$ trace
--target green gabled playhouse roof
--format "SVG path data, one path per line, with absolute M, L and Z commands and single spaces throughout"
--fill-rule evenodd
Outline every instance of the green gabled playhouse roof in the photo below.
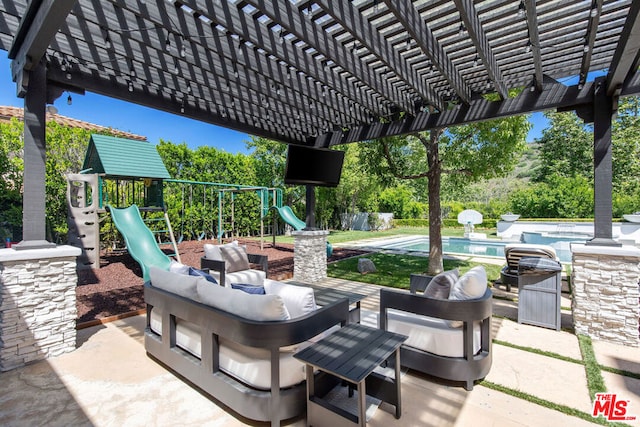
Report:
M 92 134 L 83 164 L 83 169 L 90 173 L 104 174 L 113 177 L 132 177 L 170 179 L 170 176 L 163 162 L 154 145 L 148 142 L 102 135 Z

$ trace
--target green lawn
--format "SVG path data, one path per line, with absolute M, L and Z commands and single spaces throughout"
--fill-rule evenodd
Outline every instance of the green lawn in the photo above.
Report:
M 362 256 L 372 260 L 378 270 L 374 273 L 360 274 L 357 270 L 358 257 L 347 259 L 329 264 L 327 268 L 327 275 L 331 277 L 374 284 L 383 286 L 408 289 L 410 273 L 422 273 L 426 271 L 428 264 L 428 258 L 417 256 L 374 253 Z M 488 280 L 492 282 L 499 278 L 501 265 L 483 264 L 476 262 L 444 259 L 444 270 L 458 268 L 461 275 L 476 265 L 484 265 L 487 272 Z
M 381 231 L 358 231 L 354 230 L 350 231 L 331 230 L 327 240 L 333 245 L 365 239 L 389 237 L 400 235 L 429 235 L 428 228 L 424 227 L 400 227 Z M 450 237 L 462 237 L 464 234 L 464 228 L 442 228 L 442 235 Z M 294 243 L 293 236 L 276 236 L 276 243 Z M 486 233 L 489 238 L 496 238 L 496 228 L 492 229 L 477 229 L 478 232 Z M 264 236 L 267 241 L 272 241 L 272 236 Z
M 328 265 L 327 272 L 328 276 L 333 277 L 391 287 L 408 289 L 410 273 L 425 273 L 428 267 L 428 258 L 419 256 L 384 254 L 376 253 L 365 256 L 373 260 L 378 272 L 362 275 L 357 270 L 357 258 L 347 259 Z M 331 230 L 327 240 L 333 245 L 367 239 L 407 235 L 423 235 L 428 236 L 428 227 L 401 227 L 382 231 L 347 231 Z M 468 261 L 444 260 L 444 270 L 458 268 L 462 274 L 480 263 Z M 486 268 L 488 280 L 492 282 L 500 278 L 501 265 L 483 264 Z M 464 233 L 464 228 L 443 228 L 442 233 L 443 237 L 462 237 Z M 277 236 L 276 243 L 293 243 L 293 236 Z M 489 238 L 496 238 L 496 229 L 477 229 L 478 232 L 486 233 Z M 267 237 L 266 241 L 271 241 L 272 237 Z

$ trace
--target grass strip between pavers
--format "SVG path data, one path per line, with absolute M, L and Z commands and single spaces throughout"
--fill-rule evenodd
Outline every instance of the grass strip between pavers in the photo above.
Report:
M 602 416 L 595 418 L 590 414 L 565 405 L 552 402 L 524 392 L 507 387 L 486 380 L 482 380 L 479 384 L 490 389 L 504 393 L 512 396 L 559 412 L 601 425 L 615 427 L 631 427 L 629 424 L 616 422 L 609 422 Z
M 593 403 L 596 393 L 602 393 L 606 392 L 606 387 L 601 373 L 601 369 L 596 358 L 592 343 L 591 338 L 585 335 L 577 335 L 579 345 L 584 363 L 586 374 L 590 398 Z
M 632 378 L 640 380 L 640 373 L 633 372 L 621 369 L 610 367 L 603 365 L 599 365 L 600 369 L 607 372 Z
M 581 360 L 573 358 L 556 353 L 535 348 L 523 346 L 496 339 L 492 339 L 492 343 L 513 348 L 519 350 L 526 351 L 537 354 L 561 360 L 582 365 L 585 363 Z

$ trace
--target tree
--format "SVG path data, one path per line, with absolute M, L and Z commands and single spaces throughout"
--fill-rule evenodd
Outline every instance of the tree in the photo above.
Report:
M 613 192 L 623 195 L 632 195 L 638 197 L 638 189 L 640 182 L 640 97 L 626 97 L 619 100 L 617 117 L 613 124 L 612 135 L 612 148 Z M 640 211 L 640 204 L 638 204 L 635 209 Z
M 21 191 L 23 179 L 23 161 L 22 142 L 23 126 L 22 122 L 13 117 L 9 123 L 0 123 L 0 237 L 3 240 L 8 237 L 12 239 L 21 239 L 20 235 L 14 235 L 14 230 L 20 229 L 22 224 L 22 200 Z
M 503 119 L 495 120 L 460 126 L 448 129 L 438 129 L 428 132 L 416 133 L 403 137 L 392 137 L 366 144 L 368 155 L 363 156 L 370 170 L 385 177 L 387 182 L 391 182 L 395 179 L 406 180 L 417 180 L 426 178 L 428 182 L 429 222 L 430 247 L 428 273 L 435 274 L 443 270 L 441 231 L 442 219 L 440 201 L 441 179 L 444 173 L 449 176 L 452 185 L 468 185 L 479 180 L 503 176 L 512 170 L 519 155 L 526 147 L 525 139 L 530 126 L 525 115 Z
M 553 175 L 568 177 L 582 176 L 589 179 L 593 179 L 593 134 L 590 126 L 585 125 L 579 117 L 573 112 L 544 112 L 545 117 L 550 121 L 550 126 L 543 131 L 541 139 L 537 140 L 539 144 L 540 165 L 534 173 L 533 180 L 539 182 L 544 182 Z

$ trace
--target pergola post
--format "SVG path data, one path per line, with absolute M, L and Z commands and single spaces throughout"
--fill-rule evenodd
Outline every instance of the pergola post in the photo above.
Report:
M 595 81 L 594 92 L 594 173 L 594 238 L 586 243 L 590 245 L 619 246 L 621 245 L 612 238 L 612 150 L 611 133 L 612 123 L 615 112 L 614 106 L 617 101 L 614 97 L 608 96 L 605 90 L 605 78 L 600 78 Z
M 24 181 L 23 210 L 23 241 L 13 247 L 16 249 L 32 249 L 54 247 L 55 244 L 46 241 L 45 189 L 46 177 L 46 119 L 45 115 L 47 86 L 46 81 L 46 65 L 41 61 L 28 72 L 28 89 L 25 94 L 24 101 Z
M 306 185 L 306 216 L 305 220 L 306 224 L 305 230 L 315 230 L 316 228 L 315 209 L 316 205 L 315 190 L 315 185 Z

